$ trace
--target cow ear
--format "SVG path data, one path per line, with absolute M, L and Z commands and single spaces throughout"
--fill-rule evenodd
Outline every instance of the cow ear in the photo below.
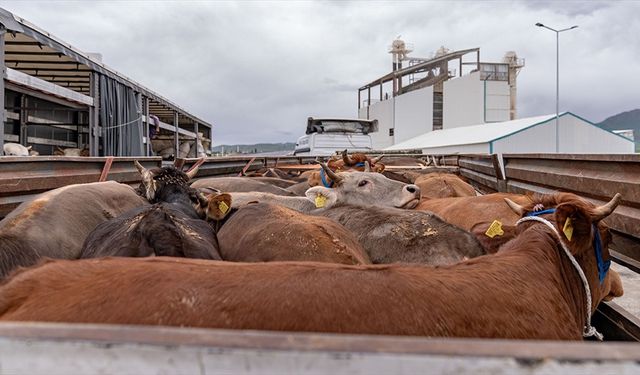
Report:
M 25 149 L 30 150 L 32 149 L 32 146 L 29 146 Z
M 328 188 L 321 186 L 316 186 L 306 190 L 305 194 L 308 199 L 315 204 L 316 208 L 329 208 L 335 205 L 337 199 L 337 195 L 334 189 Z
M 615 270 L 609 269 L 606 278 L 605 276 L 606 290 L 604 298 L 603 297 L 604 301 L 610 301 L 614 298 L 621 297 L 624 293 L 621 277 L 619 275 Z
M 227 193 L 221 194 L 211 194 L 208 199 L 207 212 L 207 219 L 216 221 L 222 219 L 227 216 L 230 211 L 232 199 L 231 195 Z
M 555 217 L 556 227 L 562 238 L 565 243 L 574 255 L 586 249 L 591 247 L 592 222 L 588 214 L 583 207 L 570 203 L 564 203 L 556 207 Z
M 516 237 L 516 226 L 510 225 L 504 225 L 499 222 L 497 226 L 495 220 L 493 221 L 481 222 L 473 226 L 470 231 L 474 235 L 485 251 L 486 253 L 491 254 L 496 253 L 500 247 L 510 240 Z

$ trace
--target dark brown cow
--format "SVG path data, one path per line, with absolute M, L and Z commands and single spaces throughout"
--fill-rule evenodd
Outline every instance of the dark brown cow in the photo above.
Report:
M 184 259 L 150 258 L 140 259 L 114 258 L 73 261 L 57 260 L 17 272 L 0 289 L 0 320 L 162 325 L 221 328 L 375 334 L 492 338 L 582 340 L 583 328 L 599 302 L 622 295 L 620 280 L 612 269 L 599 283 L 592 225 L 596 224 L 600 236 L 604 260 L 608 258 L 609 231 L 599 220 L 610 214 L 617 204 L 616 200 L 602 207 L 596 207 L 574 195 L 559 196 L 555 214 L 545 216 L 561 234 L 568 216 L 572 219 L 573 232 L 571 241 L 542 223 L 526 222 L 520 228 L 521 234 L 494 255 L 483 256 L 453 265 L 436 267 L 396 265 L 372 266 L 354 266 L 307 262 L 234 263 Z M 560 246 L 567 247 L 586 277 L 593 303 L 588 307 L 584 283 Z
M 430 173 L 425 175 L 422 175 L 415 179 L 414 184 L 420 187 L 421 191 L 421 199 L 424 200 L 439 198 L 477 196 L 475 189 L 469 184 L 465 182 L 459 177 L 450 173 Z
M 258 262 L 271 261 L 314 261 L 347 264 L 370 264 L 371 262 L 353 234 L 343 227 L 330 219 L 306 215 L 284 207 L 263 203 L 244 205 L 228 219 L 218 233 L 218 237 L 222 259 L 229 261 Z
M 194 189 L 188 186 L 188 182 L 197 172 L 197 167 L 188 173 L 184 173 L 172 167 L 157 168 L 148 170 L 135 162 L 142 176 L 142 189 L 153 205 L 132 209 L 117 217 L 100 224 L 87 238 L 82 249 L 81 258 L 90 258 L 110 256 L 126 256 L 141 257 L 154 255 L 159 256 L 174 256 L 209 259 L 221 259 L 218 250 L 218 244 L 214 228 L 202 218 L 206 216 L 216 216 L 215 209 L 222 203 L 227 207 L 225 214 L 231 205 L 230 196 L 213 193 L 208 200 Z M 221 203 L 220 199 L 226 196 L 227 200 Z M 221 219 L 224 215 L 214 219 Z
M 138 195 L 130 186 L 112 181 L 95 183 L 69 185 L 43 193 L 19 206 L 0 222 L 0 278 L 16 267 L 35 264 L 42 257 L 73 259 L 78 258 L 86 237 L 100 224 L 129 210 L 147 204 L 146 200 Z
M 314 215 L 320 215 L 333 219 L 354 233 L 373 263 L 381 264 L 402 262 L 407 263 L 418 263 L 435 265 L 450 264 L 485 254 L 484 250 L 472 234 L 446 222 L 429 212 L 370 206 L 355 206 L 345 205 L 316 211 Z

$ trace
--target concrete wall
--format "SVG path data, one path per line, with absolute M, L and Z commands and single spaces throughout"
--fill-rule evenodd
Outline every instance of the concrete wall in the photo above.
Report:
M 571 115 L 560 116 L 560 153 L 634 153 L 634 143 L 624 138 L 592 125 L 585 121 Z M 535 126 L 493 142 L 493 153 L 555 153 L 555 118 L 545 123 Z
M 510 93 L 508 83 L 504 81 L 481 81 L 478 72 L 444 82 L 443 109 L 443 129 L 482 124 L 486 122 L 498 122 L 510 120 L 509 116 L 510 106 Z
M 394 137 L 389 136 L 389 129 L 393 127 L 394 111 L 394 99 L 387 100 L 374 103 L 369 107 L 369 119 L 378 119 L 378 126 L 379 130 L 378 132 L 370 133 L 372 139 L 373 149 L 380 149 L 394 145 Z M 360 118 L 366 118 L 366 108 L 360 110 Z
M 395 98 L 396 102 L 395 107 L 395 144 L 404 141 L 433 130 L 433 87 L 427 87 L 422 89 L 409 92 Z
M 484 113 L 483 101 L 484 91 L 483 86 L 479 78 L 479 73 L 476 72 L 465 76 L 449 80 L 444 82 L 443 99 L 443 129 L 447 129 L 464 126 L 475 125 L 483 123 Z
M 508 83 L 504 81 L 482 81 L 483 89 L 484 90 L 486 86 L 486 95 L 484 95 L 486 101 L 485 108 L 484 122 L 501 122 L 510 120 L 510 91 Z

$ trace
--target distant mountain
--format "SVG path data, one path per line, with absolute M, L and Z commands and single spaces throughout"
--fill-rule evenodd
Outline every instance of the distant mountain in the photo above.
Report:
M 239 154 L 268 153 L 282 151 L 293 151 L 295 147 L 295 143 L 288 142 L 284 143 L 262 143 L 246 145 L 224 145 L 216 146 L 212 149 L 214 153 L 220 153 L 224 150 L 224 154 Z
M 635 109 L 630 111 L 620 113 L 613 116 L 609 117 L 597 125 L 605 129 L 610 130 L 621 130 L 632 129 L 634 133 L 634 139 L 636 143 L 636 151 L 640 153 L 640 109 Z

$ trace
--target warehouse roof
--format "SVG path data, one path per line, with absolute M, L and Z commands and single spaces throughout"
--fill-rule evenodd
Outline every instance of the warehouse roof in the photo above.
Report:
M 432 131 L 386 148 L 386 150 L 395 150 L 420 149 L 471 144 L 488 143 L 514 134 L 535 126 L 541 125 L 546 123 L 553 122 L 555 118 L 555 114 L 531 117 L 508 121 L 495 123 L 490 123 Z M 560 113 L 560 117 L 568 115 L 578 118 L 596 127 L 596 125 L 569 112 Z

